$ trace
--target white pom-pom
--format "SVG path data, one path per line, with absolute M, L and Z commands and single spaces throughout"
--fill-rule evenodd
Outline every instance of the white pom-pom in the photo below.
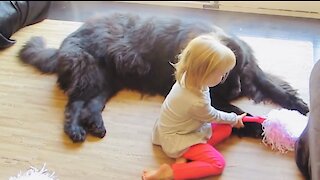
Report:
M 34 167 L 30 167 L 30 169 L 24 173 L 20 172 L 17 176 L 13 177 L 9 177 L 11 178 L 8 180 L 59 180 L 54 176 L 54 172 L 52 173 L 48 172 L 48 171 L 45 167 L 45 163 L 44 166 L 40 169 L 38 169 Z
M 272 110 L 267 114 L 266 119 L 262 124 L 263 130 L 263 138 L 262 142 L 266 145 L 270 145 L 273 150 L 277 150 L 282 153 L 286 153 L 288 151 L 294 151 L 294 147 L 295 143 L 305 128 L 307 124 L 308 120 L 307 116 L 305 116 L 294 110 L 281 109 L 279 110 Z

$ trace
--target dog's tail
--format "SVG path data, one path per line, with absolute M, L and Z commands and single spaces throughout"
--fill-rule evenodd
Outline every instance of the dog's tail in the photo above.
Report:
M 35 67 L 39 70 L 44 73 L 56 73 L 57 69 L 57 54 L 58 50 L 53 48 L 46 48 L 46 45 L 44 39 L 40 37 L 32 37 L 20 51 L 19 54 L 20 59 L 24 62 L 24 63 L 29 64 Z

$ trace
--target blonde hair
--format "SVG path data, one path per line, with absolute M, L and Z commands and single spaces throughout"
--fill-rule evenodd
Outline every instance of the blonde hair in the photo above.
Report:
M 230 49 L 223 44 L 221 42 L 218 38 L 212 35 L 201 35 L 191 40 L 186 47 L 179 56 L 179 62 L 173 65 L 176 69 L 175 74 L 176 79 L 181 85 L 184 73 L 185 75 L 185 86 L 188 88 L 200 88 L 211 73 L 219 69 L 228 67 L 233 68 L 235 64 L 236 59 L 234 54 L 231 49 Z

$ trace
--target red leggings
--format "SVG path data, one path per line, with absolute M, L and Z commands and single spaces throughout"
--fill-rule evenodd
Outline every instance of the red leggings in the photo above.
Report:
M 212 124 L 212 137 L 208 141 L 208 143 L 204 144 L 197 144 L 190 147 L 188 151 L 181 156 L 187 159 L 192 161 L 191 162 L 183 163 L 176 163 L 172 165 L 172 167 L 174 174 L 174 180 L 181 179 L 193 179 L 200 178 L 213 175 L 217 175 L 221 174 L 225 166 L 225 161 L 221 153 L 218 152 L 213 146 L 219 143 L 225 139 L 230 136 L 232 128 L 229 124 Z

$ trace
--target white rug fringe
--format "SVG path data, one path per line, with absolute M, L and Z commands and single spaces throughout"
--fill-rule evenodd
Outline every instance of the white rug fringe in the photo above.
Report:
M 58 180 L 57 177 L 54 176 L 55 172 L 50 172 L 45 168 L 46 164 L 44 164 L 44 165 L 41 169 L 37 169 L 37 168 L 31 166 L 29 170 L 28 170 L 24 173 L 20 172 L 17 176 L 13 177 L 10 177 L 9 180 Z

